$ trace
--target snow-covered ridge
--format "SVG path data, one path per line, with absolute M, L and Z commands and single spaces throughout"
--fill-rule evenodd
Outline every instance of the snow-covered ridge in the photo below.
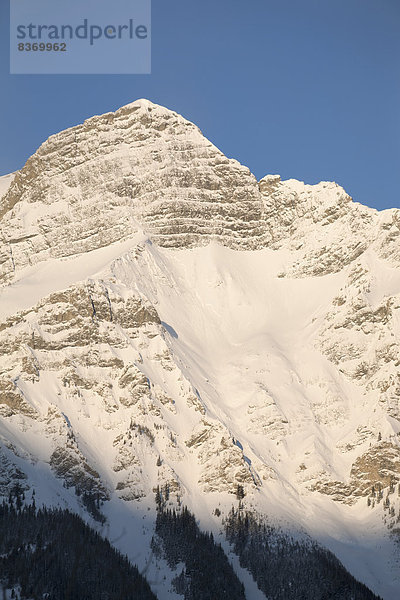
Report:
M 15 176 L 15 173 L 11 173 L 3 176 L 0 176 L 0 198 L 1 198 L 5 195 L 9 188 Z
M 271 236 L 268 246 L 274 248 L 287 247 L 294 251 L 298 251 L 298 258 L 286 268 L 285 273 L 296 276 L 313 275 L 321 275 L 331 272 L 336 272 L 359 258 L 370 248 L 380 257 L 389 260 L 392 265 L 400 266 L 400 211 L 396 209 L 385 210 L 380 212 L 352 201 L 351 197 L 338 184 L 331 182 L 321 182 L 315 185 L 308 185 L 293 179 L 281 181 L 279 176 L 269 175 L 260 180 L 260 188 L 264 201 L 264 217 Z

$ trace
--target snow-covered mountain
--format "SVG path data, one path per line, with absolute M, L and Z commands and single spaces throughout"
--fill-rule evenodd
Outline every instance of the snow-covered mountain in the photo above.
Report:
M 0 493 L 7 498 L 18 483 L 28 500 L 35 490 L 36 502 L 69 507 L 91 521 L 99 509 L 106 518 L 103 531 L 146 572 L 159 599 L 182 598 L 170 590 L 168 569 L 150 556 L 155 514 L 154 491 L 168 487 L 171 505 L 183 503 L 195 512 L 203 527 L 220 536 L 222 519 L 237 502 L 237 486 L 243 486 L 245 506 L 290 530 L 310 535 L 335 553 L 349 571 L 386 600 L 399 598 L 400 444 L 400 210 L 377 211 L 353 202 L 339 185 L 323 182 L 314 186 L 268 174 L 259 183 L 246 167 L 224 156 L 194 125 L 175 113 L 145 100 L 141 100 L 50 137 L 16 174 L 0 178 Z M 248 573 L 235 562 L 249 600 L 265 599 Z

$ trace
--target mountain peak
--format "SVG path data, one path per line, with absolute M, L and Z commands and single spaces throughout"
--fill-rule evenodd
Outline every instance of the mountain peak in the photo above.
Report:
M 278 175 L 267 175 L 258 183 L 247 167 L 223 155 L 201 132 L 198 127 L 175 112 L 144 99 L 139 99 L 115 111 L 87 119 L 84 123 L 51 136 L 15 175 L 1 201 L 0 211 L 3 227 L 0 239 L 0 281 L 10 281 L 21 268 L 47 259 L 72 256 L 128 239 L 141 228 L 161 247 L 195 247 L 213 240 L 234 249 L 255 249 L 302 244 L 315 273 L 321 272 L 318 264 L 320 253 L 335 254 L 341 258 L 330 262 L 330 270 L 337 270 L 357 255 L 360 249 L 376 242 L 377 212 L 352 203 L 350 198 L 340 186 L 330 182 L 308 185 L 292 179 L 283 182 Z M 358 249 L 349 253 L 346 232 L 350 228 L 354 235 L 351 242 Z M 319 240 L 321 227 L 330 232 L 328 246 Z M 295 273 L 300 270 L 293 266 L 286 272 Z M 385 224 L 380 237 L 387 239 Z M 391 253 L 397 261 L 399 250 Z
M 0 241 L 4 257 L 0 273 L 7 280 L 21 267 L 46 258 L 68 256 L 95 249 L 128 238 L 138 230 L 137 222 L 161 245 L 182 247 L 203 244 L 213 238 L 233 247 L 256 247 L 262 234 L 260 227 L 262 204 L 257 183 L 247 168 L 227 158 L 203 136 L 197 127 L 176 113 L 145 100 L 139 100 L 121 108 L 115 112 L 93 117 L 82 124 L 50 137 L 19 171 L 2 200 L 2 219 L 8 234 Z M 13 255 L 8 251 L 12 243 Z

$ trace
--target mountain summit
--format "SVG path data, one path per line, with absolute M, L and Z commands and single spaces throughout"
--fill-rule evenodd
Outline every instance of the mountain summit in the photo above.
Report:
M 143 99 L 48 138 L 18 173 L 0 179 L 0 492 L 6 500 L 20 493 L 28 501 L 71 509 L 100 530 L 147 573 L 158 598 L 179 598 L 185 581 L 166 558 L 154 556 L 155 527 L 166 540 L 160 505 L 179 511 L 183 504 L 196 514 L 202 529 L 213 531 L 229 554 L 237 542 L 238 526 L 230 509 L 246 510 L 258 536 L 265 523 L 307 545 L 316 541 L 334 553 L 350 573 L 386 600 L 395 600 L 399 584 L 398 553 L 400 510 L 400 210 L 377 211 L 355 203 L 338 184 L 325 182 L 312 186 L 268 174 L 259 183 L 246 167 L 224 156 L 194 125 L 176 113 Z M 249 600 L 267 597 L 254 566 L 229 555 Z

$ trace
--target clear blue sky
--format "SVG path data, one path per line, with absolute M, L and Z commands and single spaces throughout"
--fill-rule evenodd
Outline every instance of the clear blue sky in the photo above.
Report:
M 152 0 L 152 75 L 120 76 L 35 76 L 9 75 L 9 0 L 0 0 L 0 175 L 21 168 L 26 160 L 49 135 L 76 124 L 88 117 L 115 109 L 138 98 L 144 97 L 175 110 L 196 123 L 207 137 L 227 155 L 247 165 L 259 179 L 267 173 L 279 173 L 284 178 L 294 177 L 309 183 L 325 180 L 336 180 L 358 201 L 377 208 L 400 207 L 399 179 L 400 163 L 400 0 Z

